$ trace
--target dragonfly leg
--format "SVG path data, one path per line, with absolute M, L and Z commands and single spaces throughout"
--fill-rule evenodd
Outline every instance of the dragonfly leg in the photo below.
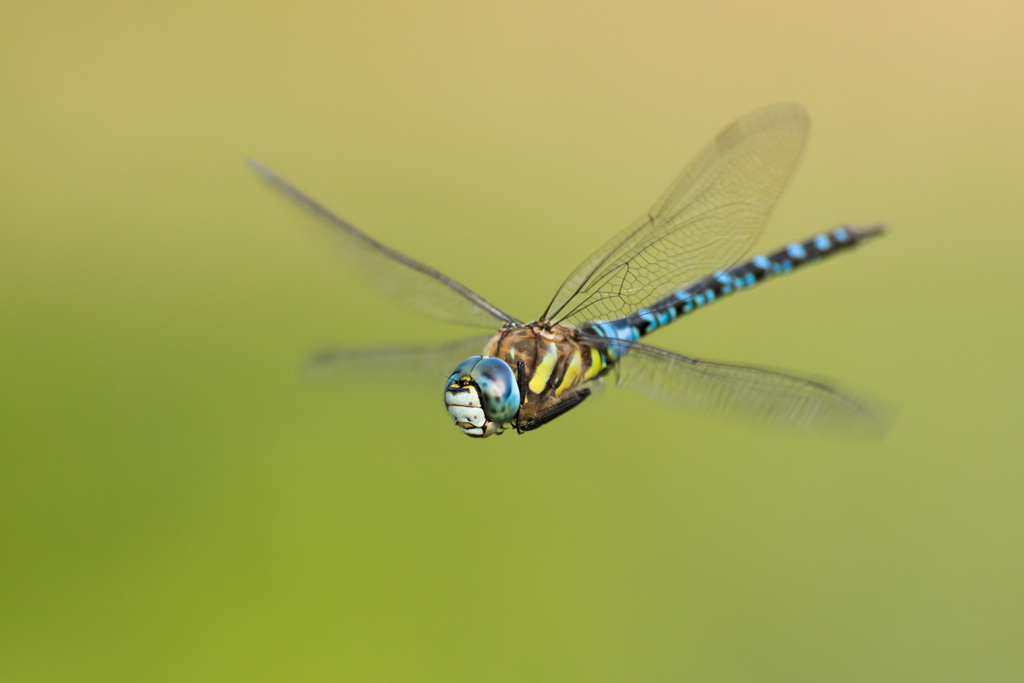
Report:
M 571 392 L 564 394 L 560 399 L 536 414 L 525 419 L 520 418 L 517 425 L 517 430 L 520 434 L 540 427 L 563 414 L 578 405 L 592 393 L 588 387 L 581 387 Z
M 517 359 L 517 381 L 519 386 L 520 396 L 520 410 L 525 403 L 528 395 L 528 380 L 526 376 L 525 362 L 521 359 Z M 517 416 L 516 425 L 517 433 L 522 434 L 525 430 L 521 428 L 521 423 Z

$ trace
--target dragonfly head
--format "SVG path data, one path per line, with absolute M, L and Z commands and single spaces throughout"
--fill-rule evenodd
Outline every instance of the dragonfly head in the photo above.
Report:
M 454 422 L 465 434 L 475 437 L 484 437 L 501 433 L 518 413 L 521 398 L 518 383 L 510 366 L 502 360 L 493 357 L 473 356 L 459 364 L 449 376 L 445 389 L 445 400 L 448 411 Z

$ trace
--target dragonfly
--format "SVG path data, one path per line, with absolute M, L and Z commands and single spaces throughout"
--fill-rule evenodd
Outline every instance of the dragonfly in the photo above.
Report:
M 714 302 L 853 247 L 886 231 L 884 225 L 840 226 L 745 260 L 796 166 L 809 132 L 809 115 L 801 105 L 786 102 L 758 109 L 734 121 L 709 142 L 647 212 L 598 248 L 567 276 L 539 317 L 531 322 L 522 322 L 447 275 L 372 238 L 263 165 L 249 159 L 249 166 L 265 180 L 334 229 L 353 265 L 366 281 L 417 310 L 451 322 L 497 328 L 498 332 L 436 346 L 331 350 L 317 355 L 313 363 L 341 362 L 350 367 L 366 364 L 399 373 L 420 371 L 427 364 L 471 354 L 456 365 L 442 385 L 447 415 L 464 434 L 481 439 L 513 429 L 520 434 L 537 429 L 578 406 L 614 375 L 617 384 L 686 408 L 736 414 L 755 421 L 780 424 L 812 432 L 854 431 L 880 433 L 885 421 L 871 405 L 824 382 L 764 368 L 694 358 L 641 342 L 647 335 Z

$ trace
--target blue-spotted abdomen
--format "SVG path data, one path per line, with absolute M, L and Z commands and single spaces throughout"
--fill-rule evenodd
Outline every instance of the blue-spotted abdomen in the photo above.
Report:
M 481 356 L 472 356 L 459 364 L 449 376 L 445 389 L 445 402 L 449 413 L 455 423 L 468 436 L 483 437 L 501 433 L 519 411 L 521 396 L 515 376 L 508 364 L 498 358 Z

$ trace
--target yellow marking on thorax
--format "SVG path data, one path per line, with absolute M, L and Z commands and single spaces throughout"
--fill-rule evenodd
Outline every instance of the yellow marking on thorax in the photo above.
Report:
M 531 391 L 536 394 L 540 394 L 546 386 L 554 367 L 558 355 L 556 344 L 549 342 L 544 356 L 536 368 L 535 373 L 528 386 Z
M 597 349 L 592 347 L 590 350 L 591 356 L 591 363 L 584 375 L 584 379 L 588 380 L 597 376 L 605 367 L 604 361 L 600 353 Z
M 554 392 L 557 397 L 565 390 L 572 387 L 580 373 L 582 362 L 581 354 L 577 348 L 573 353 L 570 361 L 566 369 L 561 382 Z

